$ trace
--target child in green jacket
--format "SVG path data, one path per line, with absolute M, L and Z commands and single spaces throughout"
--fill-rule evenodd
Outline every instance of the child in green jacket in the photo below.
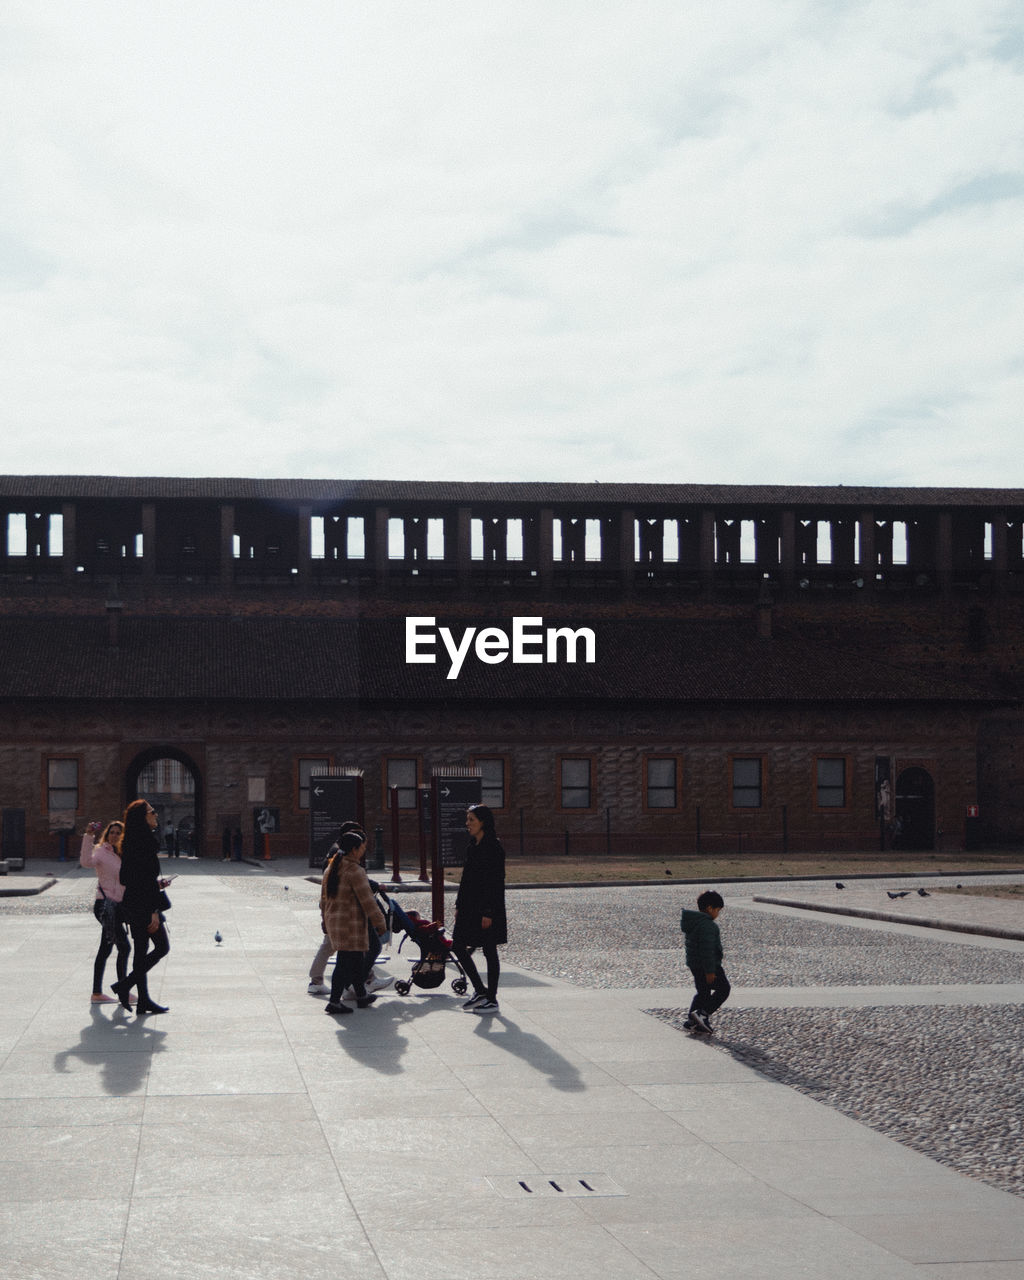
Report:
M 716 920 L 724 906 L 724 900 L 717 891 L 707 890 L 700 895 L 697 901 L 698 911 L 684 909 L 681 915 L 680 926 L 684 935 L 686 962 L 694 977 L 696 992 L 683 1028 L 700 1033 L 713 1033 L 710 1017 L 727 999 L 731 988 L 721 963 L 723 956 L 719 927 Z

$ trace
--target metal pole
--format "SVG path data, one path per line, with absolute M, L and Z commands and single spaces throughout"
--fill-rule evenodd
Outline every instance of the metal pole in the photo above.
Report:
M 419 876 L 421 881 L 427 881 L 427 846 L 426 813 L 429 802 L 429 792 L 424 789 L 417 791 L 418 807 L 419 839 L 419 855 L 420 859 Z
M 432 920 L 444 924 L 444 876 L 440 852 L 441 833 L 440 828 L 440 815 L 439 782 L 437 778 L 432 780 L 432 822 L 433 828 L 431 846 L 432 872 L 431 882 Z
M 393 859 L 392 882 L 397 884 L 402 882 L 400 873 L 399 828 L 399 812 L 398 789 L 397 786 L 389 788 L 389 796 L 391 811 L 391 816 Z

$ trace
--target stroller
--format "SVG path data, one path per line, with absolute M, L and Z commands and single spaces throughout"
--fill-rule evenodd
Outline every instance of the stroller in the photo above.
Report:
M 397 948 L 399 953 L 406 940 L 410 940 L 420 948 L 420 958 L 413 963 L 409 980 L 395 980 L 394 991 L 403 997 L 409 993 L 413 985 L 426 989 L 435 989 L 444 983 L 448 963 L 453 964 L 458 974 L 452 981 L 451 988 L 456 995 L 464 995 L 468 988 L 468 980 L 460 964 L 452 952 L 452 941 L 447 937 L 441 924 L 427 920 L 414 911 L 406 912 L 395 902 L 385 899 L 389 928 L 399 928 L 405 935 Z

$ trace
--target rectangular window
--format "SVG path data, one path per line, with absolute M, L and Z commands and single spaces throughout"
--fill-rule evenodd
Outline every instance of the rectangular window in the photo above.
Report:
M 646 783 L 645 787 L 646 805 L 647 809 L 674 809 L 678 807 L 678 761 L 676 756 L 668 757 L 647 757 L 646 762 Z
M 561 758 L 560 764 L 561 809 L 587 809 L 591 807 L 591 773 L 592 763 L 590 758 Z
M 762 804 L 762 760 L 758 758 L 734 758 L 732 762 L 732 782 L 733 808 L 760 808 Z
M 389 758 L 386 763 L 386 793 L 384 799 L 385 810 L 389 810 L 391 801 L 391 789 L 397 787 L 399 809 L 415 810 L 417 806 L 418 758 Z
M 817 804 L 819 808 L 844 808 L 846 804 L 846 758 L 821 758 L 816 761 L 817 785 Z
M 7 552 L 10 557 L 23 557 L 27 555 L 27 516 L 23 513 L 10 513 L 7 518 L 8 523 L 7 536 Z
M 298 809 L 303 810 L 310 810 L 310 779 L 313 771 L 330 767 L 333 761 L 328 757 L 305 757 L 298 760 Z
M 73 825 L 73 818 L 79 806 L 79 763 L 77 759 L 48 759 L 47 764 L 47 809 L 50 814 L 67 815 L 69 824 Z
M 506 761 L 504 757 L 476 757 L 473 764 L 480 771 L 482 786 L 482 804 L 496 810 L 503 810 L 506 806 Z

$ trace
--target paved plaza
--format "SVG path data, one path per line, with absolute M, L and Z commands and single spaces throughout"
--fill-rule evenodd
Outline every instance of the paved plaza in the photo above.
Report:
M 172 866 L 171 956 L 154 971 L 153 994 L 171 1012 L 138 1019 L 115 1005 L 90 1006 L 89 987 L 98 927 L 88 908 L 95 880 L 72 864 L 46 864 L 0 880 L 0 893 L 53 886 L 21 897 L 0 896 L 0 1187 L 0 1272 L 28 1280 L 159 1280 L 163 1277 L 397 1280 L 527 1280 L 596 1274 L 614 1280 L 712 1274 L 722 1279 L 1019 1280 L 1024 1271 L 1024 1197 L 1017 1193 L 1024 968 L 1024 909 L 1019 902 L 938 894 L 938 881 L 720 885 L 728 903 L 720 922 L 733 991 L 713 1043 L 678 1029 L 691 992 L 678 935 L 678 914 L 702 885 L 509 892 L 510 933 L 496 1018 L 464 1013 L 448 987 L 401 997 L 385 991 L 375 1006 L 334 1021 L 306 991 L 307 969 L 320 938 L 316 890 L 302 861 L 226 865 L 183 860 Z M 410 954 L 392 946 L 386 972 L 407 976 Z M 426 911 L 429 898 L 403 887 L 399 900 Z M 845 906 L 868 914 L 838 915 L 803 908 Z

